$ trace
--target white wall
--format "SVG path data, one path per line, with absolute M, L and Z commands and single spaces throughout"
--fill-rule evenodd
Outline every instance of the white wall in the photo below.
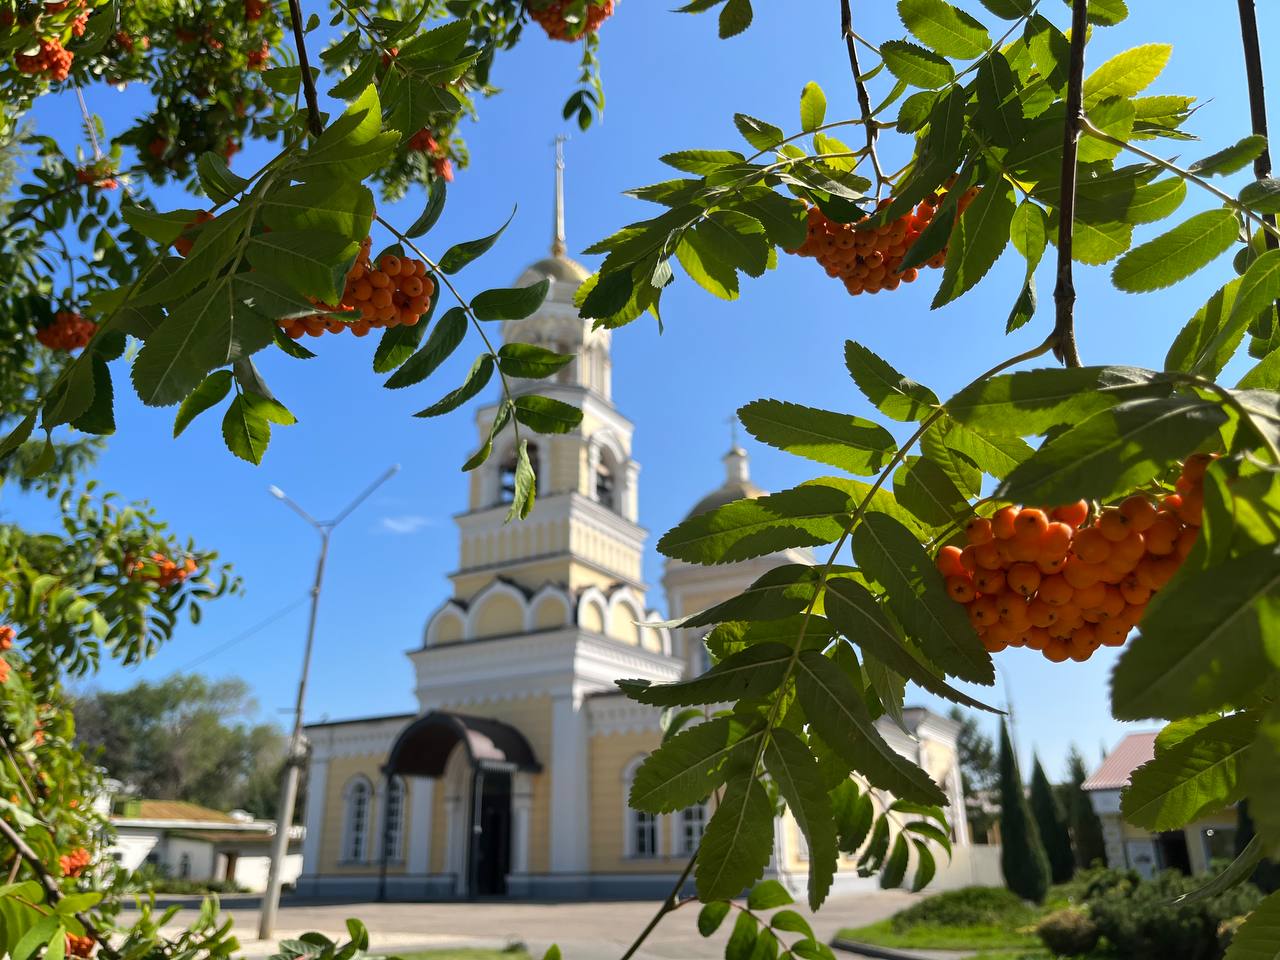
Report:
M 137 870 L 144 862 L 148 854 L 157 847 L 160 840 L 159 830 L 119 829 L 110 852 L 113 856 L 117 856 L 121 866 L 130 871 Z
M 186 878 L 195 881 L 213 880 L 216 861 L 213 844 L 209 842 L 170 836 L 166 838 L 162 860 L 170 877 L 176 879 L 183 879 L 180 867 L 183 855 L 190 857 L 190 869 Z
M 1000 860 L 1002 848 L 998 845 L 979 844 L 975 845 L 953 845 L 953 856 L 948 864 L 945 850 L 934 849 L 937 860 L 937 874 L 925 892 L 948 890 L 971 886 L 1005 886 Z
M 234 879 L 238 884 L 252 892 L 261 892 L 266 890 L 270 858 L 266 855 L 239 856 L 236 863 Z M 303 856 L 300 852 L 289 854 L 286 858 L 282 872 L 282 883 L 287 884 L 294 884 L 302 872 Z

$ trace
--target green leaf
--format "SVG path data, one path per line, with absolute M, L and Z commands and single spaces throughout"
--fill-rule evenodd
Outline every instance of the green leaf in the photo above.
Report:
M 944 438 L 948 446 L 967 457 L 986 473 L 998 479 L 1003 479 L 1033 454 L 1032 448 L 1023 440 L 1016 437 L 991 435 L 977 431 L 953 420 Z
M 931 305 L 935 309 L 955 299 L 974 286 L 992 267 L 1009 242 L 1012 221 L 1016 206 L 1012 187 L 1002 181 L 987 185 L 956 222 L 952 232 L 941 285 Z
M 892 518 L 881 514 L 868 514 L 852 533 L 851 544 L 860 568 L 886 588 L 888 603 L 909 637 L 916 641 L 927 658 L 951 675 L 978 683 L 993 683 L 994 667 L 963 609 L 948 596 L 941 574 L 910 531 Z
M 443 211 L 447 193 L 446 182 L 441 178 L 437 178 L 431 184 L 428 191 L 428 200 L 423 212 L 419 217 L 405 232 L 407 237 L 415 238 L 425 234 L 435 225 Z
M 1243 328 L 1233 337 L 1224 333 L 1243 279 L 1235 278 L 1215 292 L 1187 323 L 1179 333 L 1170 347 L 1165 360 L 1165 369 L 1187 372 L 1198 371 L 1209 377 L 1214 377 L 1220 372 L 1238 347 L 1244 333 Z
M 495 232 L 485 237 L 456 244 L 448 249 L 439 261 L 440 271 L 451 275 L 456 273 L 490 249 L 494 245 L 513 219 L 515 212 L 514 207 L 512 213 L 504 224 Z
M 255 406 L 246 394 L 238 394 L 228 408 L 222 422 L 222 432 L 227 448 L 236 456 L 256 465 L 260 464 L 270 440 L 270 422 Z
M 1274 704 L 1262 717 L 1257 729 L 1257 735 L 1241 765 L 1241 782 L 1245 794 L 1256 801 L 1250 806 L 1258 836 L 1268 848 L 1275 849 L 1280 842 L 1280 812 L 1273 801 L 1280 789 L 1280 708 Z
M 1254 389 L 1276 391 L 1280 391 L 1280 351 L 1274 350 L 1260 362 L 1248 371 L 1241 379 L 1237 385 L 1237 389 Z
M 382 130 L 382 109 L 376 85 L 370 84 L 337 120 L 330 124 L 302 155 L 298 157 L 290 171 L 296 179 L 311 180 L 317 177 L 335 178 L 349 182 L 360 181 L 385 165 L 399 144 L 399 132 Z
M 892 851 L 887 859 L 880 878 L 880 885 L 882 889 L 890 889 L 898 887 L 904 879 L 909 858 L 909 846 L 905 833 L 899 833 L 893 843 Z
M 736 113 L 734 117 L 735 126 L 747 142 L 755 149 L 761 151 L 769 151 L 786 138 L 781 129 L 774 125 L 742 113 Z
M 1042 368 L 1001 375 L 970 385 L 946 402 L 946 409 L 955 420 L 980 433 L 993 436 L 1027 436 L 1047 433 L 1052 427 L 1077 423 L 1096 413 L 1128 400 L 1165 395 L 1171 391 L 1171 384 L 1155 372 L 1133 367 Z
M 521 438 L 518 450 L 516 470 L 514 476 L 514 487 L 512 500 L 504 522 L 508 523 L 517 518 L 524 520 L 531 513 L 536 499 L 536 475 L 528 453 L 528 440 Z
M 567 403 L 551 398 L 534 395 L 524 395 L 515 400 L 515 416 L 518 421 L 539 433 L 549 434 L 568 433 L 576 429 L 582 421 L 582 410 Z
M 1158 77 L 1165 67 L 1172 52 L 1172 45 L 1164 43 L 1153 43 L 1139 46 L 1119 54 L 1106 61 L 1086 78 L 1083 85 L 1084 107 L 1088 110 L 1103 100 L 1112 97 L 1134 97 Z
M 875 786 L 890 791 L 896 796 L 941 805 L 947 803 L 944 794 L 923 770 L 897 753 L 884 741 L 874 724 L 859 692 L 836 664 L 816 651 L 809 650 L 800 652 L 796 667 L 797 694 L 812 728 L 847 763 Z
M 448 310 L 432 331 L 425 345 L 408 359 L 384 384 L 387 389 L 397 389 L 420 382 L 430 375 L 452 353 L 465 337 L 468 327 L 466 314 L 462 307 L 455 307 Z
M 894 473 L 894 494 L 898 503 L 927 525 L 942 527 L 970 515 L 971 511 L 965 495 L 960 492 L 942 468 L 926 457 L 909 456 Z
M 963 11 L 942 0 L 899 0 L 898 13 L 905 27 L 925 45 L 946 57 L 967 60 L 981 56 L 991 45 L 991 40 L 982 24 Z
M 1004 19 L 1015 20 L 1031 14 L 1035 6 L 1034 0 L 981 0 L 983 6 L 994 15 Z
M 833 542 L 839 538 L 855 505 L 849 494 L 830 486 L 803 485 L 763 497 L 738 500 L 688 518 L 666 533 L 657 544 L 658 551 L 665 556 L 701 564 L 729 563 L 764 555 L 791 547 L 812 546 Z
M 704 905 L 699 912 L 697 920 L 697 927 L 701 936 L 709 937 L 717 931 L 732 907 L 728 901 L 713 901 Z
M 861 793 L 855 783 L 842 773 L 837 786 L 830 792 L 839 838 L 840 851 L 848 855 L 854 855 L 861 847 L 871 829 L 875 814 L 875 807 L 869 793 Z
M 1217 333 L 1206 351 L 1206 355 L 1215 359 L 1221 357 L 1224 365 L 1234 352 L 1252 320 L 1265 310 L 1274 310 L 1276 300 L 1280 297 L 1280 250 L 1269 249 L 1257 257 L 1250 265 L 1243 277 L 1226 323 Z M 1193 368 L 1192 372 L 1212 377 L 1221 371 L 1219 367 L 1212 371 Z
M 817 764 L 804 741 L 784 728 L 773 730 L 765 750 L 765 766 L 807 841 L 809 866 L 808 901 L 811 909 L 816 911 L 826 898 L 836 871 L 838 853 L 834 814 Z M 775 881 L 768 881 L 753 888 L 748 904 L 751 909 L 768 909 L 793 903 L 790 895 Z
M 745 427 L 756 439 L 797 456 L 838 467 L 856 475 L 867 476 L 877 474 L 897 448 L 894 439 L 887 430 L 871 421 L 849 415 L 768 399 L 754 401 L 739 409 L 738 416 Z
M 188 209 L 179 209 L 165 213 L 157 212 L 130 202 L 121 205 L 120 213 L 126 223 L 139 233 L 165 247 L 169 246 L 195 218 L 199 211 Z
M 385 329 L 374 354 L 373 369 L 375 373 L 385 373 L 395 370 L 407 361 L 417 350 L 430 325 L 439 297 L 434 297 L 429 300 L 426 312 L 420 316 L 418 323 L 411 326 L 399 325 Z M 462 330 L 465 335 L 466 325 L 464 321 Z
M 751 0 L 728 0 L 722 9 L 718 21 L 718 29 L 720 38 L 725 39 L 735 36 L 745 31 L 750 25 L 753 19 L 753 12 Z
M 753 960 L 754 950 L 758 940 L 757 923 L 753 915 L 746 912 L 740 912 L 725 946 L 724 954 L 725 960 Z
M 761 643 L 750 646 L 718 663 L 705 673 L 692 679 L 673 683 L 653 684 L 644 680 L 618 680 L 617 685 L 630 698 L 638 702 L 658 706 L 687 706 L 761 698 L 773 692 L 783 680 L 793 653 L 791 647 L 780 643 Z
M 753 761 L 763 735 L 762 729 L 746 735 L 742 723 L 727 717 L 718 717 L 689 727 L 667 740 L 644 760 L 634 775 L 628 801 L 631 808 L 653 813 L 672 813 L 706 800 L 727 778 L 730 766 L 748 764 Z
M 320 231 L 340 235 L 358 244 L 369 232 L 374 218 L 374 201 L 371 191 L 362 185 L 355 186 L 346 181 L 319 177 L 306 183 L 288 185 L 273 189 L 263 197 L 261 208 L 262 222 L 274 231 Z
M 782 906 L 793 904 L 794 900 L 786 889 L 779 881 L 770 879 L 761 881 L 753 886 L 749 892 L 747 904 L 749 909 L 757 911 L 767 910 Z
M 1030 278 L 1041 260 L 1046 249 L 1048 240 L 1048 216 L 1040 206 L 1028 200 L 1022 202 L 1015 211 L 1010 224 L 1010 238 L 1015 248 L 1027 261 L 1026 276 Z
M 1044 443 L 1034 455 L 1012 471 L 997 491 L 997 496 L 1016 502 L 1065 503 L 1083 498 L 1105 500 L 1133 490 L 1162 474 L 1169 464 L 1190 454 L 1227 420 L 1219 405 L 1191 397 L 1176 397 L 1130 400 L 1095 414 Z
M 203 290 L 174 307 L 167 317 L 145 342 L 133 365 L 131 378 L 140 399 L 149 406 L 164 406 L 177 403 L 186 397 L 210 371 L 253 353 L 273 342 L 276 323 L 236 303 L 230 283 L 224 278 L 221 282 Z
M 887 68 L 893 75 L 913 86 L 925 89 L 939 89 L 954 81 L 955 72 L 948 61 L 931 51 L 910 42 L 901 40 L 889 40 L 881 45 L 880 52 Z
M 921 452 L 939 465 L 956 486 L 970 499 L 976 498 L 981 492 L 982 480 L 982 471 L 968 456 L 948 446 L 945 437 L 952 425 L 950 418 L 943 417 L 929 430 L 924 433 L 920 441 Z
M 550 280 L 544 279 L 525 287 L 494 289 L 482 292 L 474 297 L 471 306 L 478 320 L 512 320 L 525 318 L 535 313 L 545 300 L 550 287 Z
M 163 261 L 166 265 L 174 268 L 169 271 L 156 271 L 156 281 L 145 283 L 140 293 L 131 294 L 129 306 L 136 308 L 158 304 L 169 304 L 210 280 L 224 268 L 240 243 L 248 221 L 244 208 L 237 207 L 201 225 L 196 233 L 193 247 L 185 259 Z M 209 285 L 218 287 L 218 280 Z
M 936 874 L 936 861 L 934 856 L 927 844 L 920 840 L 912 838 L 912 843 L 916 850 L 917 856 L 917 866 L 911 889 L 913 893 L 922 891 Z
M 540 379 L 550 376 L 573 361 L 575 354 L 560 354 L 535 345 L 514 342 L 504 344 L 498 351 L 498 365 L 502 373 L 511 377 L 530 379 Z
M 676 247 L 676 257 L 689 276 L 705 290 L 720 299 L 732 300 L 738 297 L 738 278 L 734 268 L 720 259 L 706 242 L 707 237 L 689 229 L 682 236 Z
M 736 620 L 755 620 L 766 621 L 786 618 L 806 608 L 813 599 L 819 577 L 817 570 L 809 564 L 784 564 L 763 574 L 739 594 L 702 611 L 664 625 L 686 627 L 706 626 Z
M 704 176 L 726 167 L 742 164 L 745 159 L 744 155 L 736 151 L 722 150 L 692 149 L 662 155 L 660 161 L 679 170 Z
M 928 388 L 905 377 L 874 353 L 850 339 L 845 346 L 845 361 L 851 376 L 859 389 L 881 413 L 897 421 L 910 422 L 923 420 L 940 405 L 937 396 Z
M 1239 195 L 1239 200 L 1247 207 L 1256 212 L 1265 213 L 1280 213 L 1280 180 L 1273 177 L 1268 177 L 1256 181 L 1243 188 Z
M 1215 710 L 1249 695 L 1274 669 L 1275 650 L 1280 649 L 1280 550 L 1269 545 L 1199 571 L 1184 571 L 1150 601 L 1140 632 L 1125 648 L 1112 676 L 1112 711 L 1117 719 L 1174 718 Z
M 815 82 L 809 81 L 802 90 L 800 105 L 800 118 L 802 131 L 811 131 L 822 125 L 825 119 L 827 104 L 826 97 L 820 86 Z
M 1133 249 L 1122 257 L 1113 269 L 1112 280 L 1116 287 L 1127 292 L 1144 292 L 1171 286 L 1205 266 L 1229 248 L 1238 238 L 1238 224 L 1234 213 L 1227 209 L 1214 209 L 1198 214 L 1166 233 Z
M 1223 960 L 1273 960 L 1280 955 L 1280 891 L 1267 896 L 1251 913 L 1245 921 L 1234 933 Z
M 1006 148 L 1012 148 L 1022 141 L 1026 134 L 1026 124 L 1017 80 L 1004 55 L 997 51 L 992 53 L 980 63 L 977 74 L 977 94 L 978 118 L 986 135 L 994 145 Z
M 179 436 L 191 422 L 201 413 L 219 403 L 229 392 L 232 382 L 232 373 L 228 370 L 218 370 L 206 377 L 189 396 L 184 399 L 179 408 L 174 425 L 174 437 Z
M 1128 785 L 1121 794 L 1121 811 L 1127 823 L 1161 832 L 1180 828 L 1203 814 L 1227 808 L 1240 799 L 1243 793 L 1240 777 L 1241 765 L 1258 728 L 1258 716 L 1251 713 L 1240 713 L 1214 721 L 1135 770 Z
M 419 418 L 429 418 L 452 411 L 479 393 L 491 379 L 495 365 L 493 356 L 486 353 L 477 357 L 463 384 L 432 405 L 413 415 Z
M 1098 223 L 1077 219 L 1073 228 L 1072 259 L 1077 262 L 1092 265 L 1100 265 L 1111 261 L 1129 249 L 1132 243 L 1133 224 L 1118 221 Z M 1056 211 L 1050 217 L 1051 236 L 1058 226 Z
M 800 914 L 793 910 L 782 910 L 775 913 L 770 919 L 770 925 L 774 930 L 800 933 L 804 933 L 806 937 L 813 938 L 812 928 L 808 921 Z
M 252 237 L 244 252 L 250 264 L 257 270 L 284 279 L 299 293 L 315 297 L 324 303 L 336 305 L 342 297 L 345 274 L 359 250 L 358 244 L 342 235 L 312 231 L 275 231 Z
M 197 162 L 197 170 L 201 186 L 207 196 L 216 204 L 223 204 L 229 202 L 249 185 L 249 181 L 234 174 L 230 169 L 227 162 L 221 155 L 211 152 L 206 152 L 201 154 Z
M 304 317 L 317 313 L 316 305 L 293 291 L 289 286 L 274 277 L 254 271 L 236 274 L 232 279 L 232 297 L 237 309 L 241 306 L 272 321 L 288 318 Z M 289 343 L 295 343 L 290 337 Z
M 760 878 L 771 857 L 774 837 L 773 822 L 774 808 L 763 782 L 749 771 L 729 781 L 722 798 L 707 826 L 699 849 L 695 877 L 699 898 L 705 901 L 735 897 Z
M 102 356 L 94 355 L 89 360 L 90 375 L 93 382 L 93 394 L 91 404 L 70 422 L 71 426 L 82 432 L 98 436 L 112 435 L 115 431 L 113 385 L 107 361 Z
M 1267 148 L 1267 138 L 1257 134 L 1251 134 L 1230 146 L 1190 165 L 1188 171 L 1202 176 L 1227 175 L 1238 171 L 1262 154 Z

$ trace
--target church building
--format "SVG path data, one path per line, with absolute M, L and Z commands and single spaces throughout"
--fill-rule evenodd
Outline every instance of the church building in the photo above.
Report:
M 667 682 L 698 674 L 710 665 L 700 631 L 643 626 L 661 621 L 641 572 L 648 532 L 640 525 L 639 465 L 632 456 L 633 424 L 611 401 L 611 333 L 579 318 L 572 298 L 589 271 L 566 255 L 563 225 L 563 162 L 557 158 L 555 237 L 550 254 L 519 275 L 518 286 L 550 280 L 547 300 L 533 316 L 504 323 L 503 337 L 577 355 L 555 378 L 528 387 L 583 409 L 582 425 L 570 434 L 537 437 L 529 446 L 540 489 L 529 519 L 504 523 L 514 486 L 515 450 L 502 448 L 470 476 L 469 504 L 457 518 L 459 555 L 446 600 L 428 614 L 419 644 L 410 654 L 417 712 L 308 725 L 310 754 L 301 896 L 426 900 L 483 897 L 580 899 L 664 896 L 699 841 L 710 812 L 704 804 L 664 817 L 633 811 L 625 803 L 636 768 L 661 739 L 660 710 L 627 700 L 614 684 L 621 677 Z M 730 597 L 774 565 L 814 561 L 807 550 L 789 550 L 737 564 L 707 567 L 667 560 L 661 584 L 670 618 L 684 617 Z M 957 723 L 923 709 L 910 709 L 901 726 L 882 718 L 880 730 L 898 751 L 923 765 L 947 791 L 954 810 L 964 811 L 956 749 Z M 802 895 L 807 869 L 803 837 L 789 816 L 781 819 L 769 874 Z M 764 492 L 750 481 L 747 453 L 735 444 L 724 457 L 724 483 L 695 502 L 690 515 Z M 850 862 L 842 864 L 835 889 L 875 886 L 875 878 L 859 879 Z M 476 434 L 485 438 L 498 406 L 493 402 L 476 411 Z M 958 862 L 969 844 L 963 815 L 953 826 Z M 974 882 L 966 867 L 956 883 Z

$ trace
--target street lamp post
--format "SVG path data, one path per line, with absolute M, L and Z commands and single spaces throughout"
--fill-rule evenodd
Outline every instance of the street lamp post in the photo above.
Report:
M 295 701 L 293 725 L 288 748 L 277 813 L 277 828 L 273 838 L 267 888 L 264 893 L 258 934 L 260 939 L 266 940 L 272 937 L 281 892 L 283 867 L 285 862 L 304 755 L 302 736 L 304 703 L 317 620 L 318 606 L 331 534 L 335 528 L 378 488 L 400 469 L 398 463 L 390 468 L 358 496 L 331 521 L 317 521 L 278 487 L 269 487 L 270 493 L 289 507 L 318 532 L 321 542 L 311 595 L 311 604 L 300 678 Z

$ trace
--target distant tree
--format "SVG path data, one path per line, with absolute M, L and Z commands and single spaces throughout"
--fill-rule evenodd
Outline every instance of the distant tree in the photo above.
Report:
M 982 732 L 974 715 L 953 705 L 949 713 L 949 718 L 960 724 L 957 744 L 963 789 L 966 794 L 975 794 L 981 791 L 994 789 L 999 781 L 999 766 L 994 743 L 991 738 Z
M 120 692 L 91 690 L 73 701 L 78 743 L 114 778 L 137 789 L 144 798 L 186 800 L 221 810 L 241 808 L 257 816 L 272 817 L 276 803 L 275 791 L 286 742 L 283 732 L 275 725 L 250 722 L 255 706 L 242 679 L 211 681 L 202 676 L 176 674 L 156 683 L 142 682 Z
M 1000 822 L 1001 834 L 1001 864 L 1007 887 L 1025 899 L 1038 903 L 1044 900 L 1050 881 L 1050 865 L 1035 820 L 1030 811 L 1007 727 L 1002 722 L 999 761 L 1001 808 Z
M 1249 879 L 1265 893 L 1272 893 L 1280 889 L 1280 862 L 1264 858 L 1257 866 Z M 1255 829 L 1249 810 L 1247 801 L 1241 801 L 1237 808 L 1238 822 L 1235 841 L 1235 855 L 1239 855 L 1255 835 Z
M 1076 746 L 1072 744 L 1068 756 L 1069 781 L 1064 786 L 1067 791 L 1066 809 L 1076 863 L 1083 868 L 1107 862 L 1101 822 L 1093 808 L 1088 795 L 1083 789 L 1083 783 L 1088 779 L 1088 771 L 1084 757 Z
M 1033 758 L 1033 768 L 1030 786 L 1029 804 L 1043 843 L 1050 864 L 1052 881 L 1056 883 L 1064 883 L 1074 875 L 1075 863 L 1067 821 L 1059 802 L 1038 758 Z

